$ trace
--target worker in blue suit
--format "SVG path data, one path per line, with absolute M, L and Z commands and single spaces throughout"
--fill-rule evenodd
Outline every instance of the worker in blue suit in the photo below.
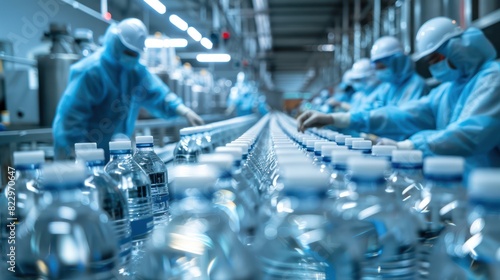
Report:
M 54 146 L 56 159 L 71 158 L 74 154 L 73 147 L 76 142 L 97 142 L 97 146 L 106 150 L 109 155 L 108 143 L 114 135 L 121 135 L 132 136 L 140 108 L 144 107 L 156 117 L 168 118 L 178 115 L 184 116 L 192 126 L 204 123 L 202 119 L 190 109 L 183 105 L 181 100 L 156 76 L 150 73 L 146 67 L 139 63 L 139 57 L 143 51 L 146 37 L 148 33 L 147 29 L 141 20 L 130 18 L 110 27 L 107 31 L 103 48 L 72 66 L 70 72 L 69 83 L 59 103 L 53 125 Z
M 385 106 L 393 105 L 398 106 L 402 105 L 409 101 L 418 99 L 428 93 L 428 89 L 423 78 L 418 75 L 415 71 L 414 64 L 410 57 L 404 53 L 403 48 L 398 39 L 390 36 L 384 36 L 377 40 L 374 44 L 371 50 L 371 61 L 374 65 L 376 78 L 382 83 L 372 92 L 373 101 L 364 103 L 363 106 L 356 108 L 358 110 L 369 110 Z
M 432 90 L 428 96 L 401 106 L 389 106 L 370 111 L 347 113 L 322 114 L 315 112 L 306 112 L 299 117 L 299 131 L 313 126 L 332 125 L 339 127 L 347 127 L 373 133 L 396 133 L 408 137 L 405 141 L 392 142 L 401 149 L 418 149 L 423 151 L 425 156 L 440 155 L 454 155 L 466 157 L 466 168 L 500 166 L 500 64 L 494 61 L 497 55 L 494 47 L 481 31 L 475 28 L 469 28 L 464 31 L 459 28 L 454 20 L 442 16 L 428 21 L 419 29 L 416 39 L 418 57 L 427 61 L 430 65 L 429 69 L 434 78 L 442 82 L 440 86 Z

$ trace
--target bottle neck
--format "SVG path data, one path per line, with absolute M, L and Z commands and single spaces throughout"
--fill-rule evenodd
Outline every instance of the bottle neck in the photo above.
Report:
M 16 179 L 22 178 L 27 179 L 37 179 L 39 178 L 41 173 L 41 168 L 40 170 L 39 166 L 33 165 L 28 168 L 27 166 L 17 166 L 15 167 L 16 171 Z
M 132 157 L 132 151 L 130 150 L 115 150 L 110 152 L 110 161 L 117 160 L 127 159 Z
M 323 189 L 315 191 L 286 190 L 286 186 L 285 188 L 284 198 L 280 200 L 277 206 L 278 208 L 278 212 L 283 212 L 304 213 L 321 213 L 325 210 L 324 207 L 326 207 L 326 202 L 329 198 L 327 194 L 328 189 Z
M 136 152 L 144 152 L 142 153 L 154 152 L 154 147 L 152 143 L 147 143 L 149 144 L 136 144 Z
M 86 162 L 86 164 L 88 168 L 92 173 L 96 173 L 96 172 L 100 173 L 104 172 L 104 168 L 105 166 L 104 161 L 89 161 L 91 162 Z
M 351 178 L 351 182 L 355 183 L 355 189 L 356 193 L 361 194 L 375 194 L 379 196 L 386 196 L 386 181 L 383 176 L 372 177 L 352 176 Z

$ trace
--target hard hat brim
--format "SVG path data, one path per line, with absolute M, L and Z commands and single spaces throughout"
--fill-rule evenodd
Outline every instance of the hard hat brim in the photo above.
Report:
M 431 54 L 441 47 L 444 43 L 445 43 L 450 39 L 461 35 L 461 34 L 465 31 L 461 30 L 446 35 L 437 43 L 431 48 L 417 54 L 414 54 L 412 57 L 414 61 L 417 61 Z

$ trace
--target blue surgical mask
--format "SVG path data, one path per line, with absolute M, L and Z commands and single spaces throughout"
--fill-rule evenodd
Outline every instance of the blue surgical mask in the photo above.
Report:
M 394 78 L 394 74 L 390 68 L 386 68 L 384 69 L 376 70 L 376 75 L 379 80 L 383 82 L 391 82 Z
M 139 58 L 138 56 L 136 57 L 124 54 L 122 54 L 119 59 L 119 63 L 125 68 L 128 69 L 132 69 L 136 67 L 139 63 Z
M 446 59 L 434 64 L 429 67 L 429 70 L 434 78 L 441 82 L 454 81 L 458 79 L 459 77 L 459 71 L 456 69 L 452 69 L 449 64 L 447 59 Z

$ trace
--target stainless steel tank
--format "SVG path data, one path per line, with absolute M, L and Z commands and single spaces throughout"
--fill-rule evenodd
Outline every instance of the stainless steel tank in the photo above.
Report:
M 68 83 L 69 73 L 71 65 L 79 60 L 80 56 L 73 54 L 57 53 L 53 54 L 42 55 L 37 57 L 38 65 L 39 89 L 39 102 L 40 122 L 40 126 L 45 127 L 50 127 L 54 119 L 58 103 Z

